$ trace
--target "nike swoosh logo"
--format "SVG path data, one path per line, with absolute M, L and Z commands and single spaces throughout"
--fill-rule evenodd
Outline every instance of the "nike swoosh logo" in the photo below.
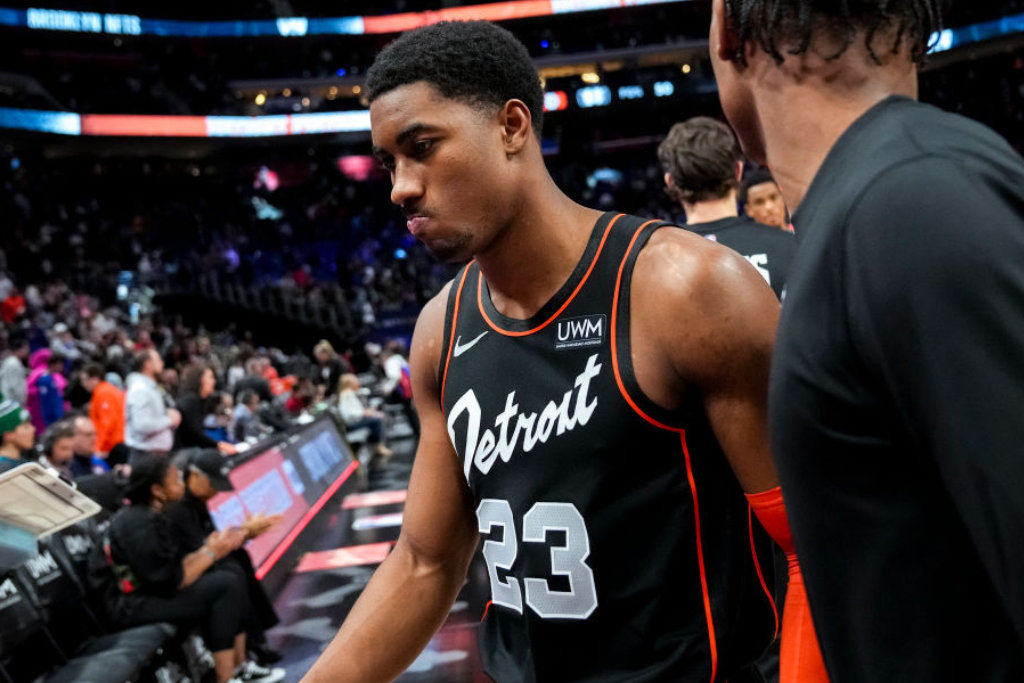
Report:
M 467 351 L 479 342 L 488 332 L 485 331 L 471 341 L 464 345 L 460 345 L 461 335 L 457 338 L 453 352 L 453 357 L 458 357 Z

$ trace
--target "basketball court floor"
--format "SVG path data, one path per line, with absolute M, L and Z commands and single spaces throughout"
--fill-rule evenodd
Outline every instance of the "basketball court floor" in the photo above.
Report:
M 287 683 L 298 682 L 334 636 L 377 567 L 391 549 L 399 534 L 415 441 L 408 439 L 392 444 L 394 455 L 386 465 L 371 468 L 352 488 L 360 491 L 332 499 L 319 513 L 319 523 L 306 530 L 297 542 L 304 545 L 294 567 L 276 590 L 271 588 L 281 623 L 267 634 L 270 645 L 285 656 L 281 664 L 288 672 Z M 423 653 L 399 680 L 403 683 L 489 683 L 480 666 L 476 644 L 477 629 L 490 595 L 486 566 L 478 554 L 471 567 L 467 580 L 444 625 Z

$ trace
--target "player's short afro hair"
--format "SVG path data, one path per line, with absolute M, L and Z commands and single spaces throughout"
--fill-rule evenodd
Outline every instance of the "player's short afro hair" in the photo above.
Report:
M 445 21 L 407 32 L 391 43 L 378 55 L 367 76 L 367 95 L 371 103 L 383 94 L 402 86 L 422 81 L 431 84 L 445 97 L 480 106 L 502 107 L 511 99 L 519 99 L 529 108 L 534 129 L 539 139 L 543 122 L 543 93 L 538 73 L 524 45 L 507 30 L 485 21 L 451 22 Z

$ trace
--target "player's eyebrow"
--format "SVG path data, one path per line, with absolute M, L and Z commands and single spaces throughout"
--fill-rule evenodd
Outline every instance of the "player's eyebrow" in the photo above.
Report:
M 438 127 L 430 124 L 420 122 L 416 122 L 409 125 L 396 135 L 395 140 L 395 146 L 401 146 L 406 143 L 409 139 L 423 132 L 432 132 L 438 130 Z M 382 161 L 392 155 L 382 147 L 375 145 L 372 148 L 372 154 L 378 161 Z
M 395 141 L 397 145 L 401 146 L 411 138 L 423 132 L 431 132 L 437 130 L 437 127 L 426 123 L 417 122 L 411 124 L 404 129 L 396 136 Z
M 424 132 L 432 132 L 440 129 L 438 126 L 420 122 L 416 122 L 409 125 L 395 136 L 395 146 L 400 147 L 406 143 L 411 138 Z M 384 148 L 373 144 L 371 153 L 380 164 L 384 164 L 388 160 L 394 156 Z

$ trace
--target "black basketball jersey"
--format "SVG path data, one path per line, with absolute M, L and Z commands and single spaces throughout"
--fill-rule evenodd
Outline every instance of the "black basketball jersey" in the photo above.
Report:
M 685 226 L 689 230 L 726 246 L 744 256 L 766 280 L 781 301 L 784 297 L 786 284 L 790 268 L 797 249 L 797 243 L 794 235 L 777 228 L 765 225 L 746 218 L 737 216 L 710 222 Z
M 480 651 L 486 672 L 498 683 L 706 683 L 725 680 L 761 653 L 778 630 L 772 599 L 771 541 L 750 514 L 749 508 L 697 401 L 677 413 L 665 410 L 642 395 L 632 370 L 629 334 L 630 281 L 636 257 L 653 232 L 665 224 L 607 213 L 598 220 L 583 257 L 562 289 L 530 320 L 511 319 L 496 311 L 477 264 L 471 263 L 460 272 L 450 290 L 440 371 L 442 407 L 451 439 L 472 492 L 493 595 L 480 628 Z

